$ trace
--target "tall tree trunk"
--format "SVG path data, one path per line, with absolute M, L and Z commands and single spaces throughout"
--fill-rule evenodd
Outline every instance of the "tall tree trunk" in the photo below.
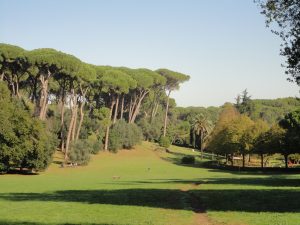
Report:
M 64 114 L 65 108 L 64 104 L 65 100 L 64 94 L 62 94 L 61 101 L 61 119 L 60 128 L 61 126 L 60 130 L 61 144 L 61 151 L 64 152 L 65 139 L 64 124 Z
M 46 111 L 48 102 L 48 87 L 49 79 L 51 75 L 50 71 L 48 69 L 48 73 L 45 77 L 42 73 L 40 76 L 41 86 L 42 87 L 40 99 L 40 110 L 39 117 L 41 120 L 45 120 L 46 115 Z
M 169 105 L 169 99 L 171 92 L 171 90 L 169 90 L 167 97 L 167 102 L 165 114 L 164 121 L 163 135 L 164 137 L 166 136 L 167 126 L 168 115 Z
M 125 97 L 123 94 L 121 102 L 121 106 L 120 119 L 122 120 L 123 119 L 124 109 L 124 103 Z
M 15 83 L 16 91 L 15 89 L 16 93 L 16 95 L 19 99 L 20 98 L 19 87 L 19 81 L 17 76 L 15 74 L 15 79 L 16 79 Z
M 78 111 L 78 105 L 76 104 L 74 111 L 75 111 L 74 115 L 74 119 L 72 133 L 72 137 L 71 135 L 72 139 L 70 140 L 74 141 L 75 139 L 76 130 L 77 126 Z
M 106 151 L 108 150 L 109 134 L 110 128 L 110 124 L 108 124 L 106 130 L 105 139 L 104 150 Z M 115 104 L 113 100 L 111 103 L 110 112 L 109 118 L 110 120 L 112 115 L 114 104 Z
M 203 160 L 203 131 L 200 131 L 200 146 L 201 156 L 201 160 Z
M 134 107 L 134 111 L 130 122 L 133 123 L 134 123 L 136 118 L 139 113 L 140 107 L 142 102 L 144 98 L 149 92 L 150 91 L 144 91 L 144 92 L 140 94 L 135 108 Z
M 263 170 L 264 166 L 264 154 L 261 153 L 260 155 L 261 157 L 261 167 Z
M 244 169 L 245 165 L 245 153 L 242 153 L 242 160 L 243 158 L 242 166 Z
M 0 76 L 0 81 L 3 81 L 4 79 L 4 72 L 2 72 Z
M 69 124 L 67 138 L 66 142 L 65 155 L 65 162 L 68 158 L 69 147 L 71 140 L 74 126 L 75 116 L 75 112 L 77 115 L 76 107 L 77 107 L 76 103 L 77 104 L 75 93 L 75 91 L 73 87 L 71 90 L 71 105 L 70 103 L 71 109 L 71 119 Z
M 288 167 L 288 154 L 286 154 L 284 155 L 285 165 L 286 170 Z
M 113 120 L 113 124 L 115 124 L 117 119 L 119 104 L 119 95 L 117 95 L 115 107 Z
M 88 90 L 88 89 L 87 87 L 84 91 L 83 89 L 81 85 L 80 84 L 80 88 L 82 100 L 80 106 L 80 117 L 79 124 L 77 130 L 76 136 L 76 140 L 78 140 L 80 133 L 84 117 L 84 106 L 86 101 L 85 96 L 86 98 L 86 94 Z

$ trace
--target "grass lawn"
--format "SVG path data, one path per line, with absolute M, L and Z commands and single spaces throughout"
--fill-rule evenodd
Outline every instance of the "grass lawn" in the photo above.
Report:
M 195 218 L 198 209 L 209 217 L 210 224 L 259 225 L 300 225 L 300 175 L 290 174 L 258 174 L 242 172 L 230 172 L 201 168 L 197 165 L 193 167 L 179 164 L 181 157 L 188 154 L 195 155 L 199 154 L 190 150 L 173 146 L 170 153 L 158 149 L 156 145 L 145 142 L 134 150 L 125 150 L 115 154 L 102 152 L 93 157 L 89 165 L 85 167 L 69 168 L 60 168 L 57 163 L 60 159 L 60 154 L 56 155 L 54 162 L 47 171 L 38 175 L 0 175 L 0 224 L 16 225 L 57 224 L 78 224 L 97 225 L 110 224 L 120 225 L 128 224 L 179 225 L 200 224 Z M 201 160 L 197 156 L 197 163 Z

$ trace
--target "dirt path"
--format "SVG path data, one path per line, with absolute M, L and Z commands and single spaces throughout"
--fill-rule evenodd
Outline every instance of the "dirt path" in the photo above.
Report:
M 212 221 L 207 215 L 205 208 L 198 196 L 197 196 L 191 192 L 190 191 L 197 188 L 200 184 L 201 183 L 195 183 L 187 185 L 180 190 L 184 192 L 185 192 L 187 197 L 186 197 L 185 201 L 194 212 L 195 213 L 192 225 L 221 225 L 217 223 Z

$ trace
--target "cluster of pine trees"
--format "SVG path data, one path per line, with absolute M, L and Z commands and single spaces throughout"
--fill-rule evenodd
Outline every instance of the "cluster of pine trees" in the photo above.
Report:
M 155 71 L 147 69 L 134 69 L 123 67 L 99 66 L 88 64 L 71 55 L 52 49 L 38 49 L 27 51 L 17 46 L 5 44 L 0 44 L 0 77 L 1 89 L 5 94 L 1 95 L 3 99 L 1 111 L 2 115 L 0 137 L 1 141 L 0 152 L 0 160 L 3 170 L 16 167 L 20 168 L 41 169 L 47 166 L 48 157 L 43 166 L 29 165 L 25 159 L 31 152 L 34 144 L 40 145 L 37 151 L 37 158 L 43 155 L 51 155 L 55 148 L 47 142 L 53 143 L 58 142 L 57 146 L 64 153 L 66 162 L 71 161 L 85 163 L 90 152 L 95 153 L 101 149 L 114 151 L 121 148 L 130 148 L 140 140 L 141 132 L 136 123 L 139 117 L 145 118 L 149 124 L 156 120 L 159 108 L 164 108 L 164 118 L 160 121 L 160 135 L 166 136 L 171 92 L 179 88 L 180 83 L 188 80 L 190 76 L 166 69 L 159 69 Z M 31 131 L 22 132 L 20 126 L 25 126 L 25 120 L 32 129 L 40 130 L 35 132 Z M 13 139 L 7 131 L 8 127 L 16 125 L 11 128 Z M 44 138 L 44 132 L 50 133 L 49 138 Z M 17 112 L 22 114 L 22 117 L 18 117 Z M 23 134 L 25 141 L 20 141 Z M 12 108 L 6 106 L 7 101 Z M 21 147 L 26 144 L 26 148 Z M 88 154 L 85 149 L 89 149 Z

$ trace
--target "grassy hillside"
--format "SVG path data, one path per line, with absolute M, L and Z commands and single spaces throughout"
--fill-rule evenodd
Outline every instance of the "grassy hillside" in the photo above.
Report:
M 169 225 L 207 224 L 264 225 L 268 224 L 287 225 L 298 225 L 300 217 L 300 175 L 255 174 L 243 173 L 236 173 L 200 168 L 199 157 L 195 167 L 178 164 L 182 156 L 188 154 L 197 156 L 197 153 L 190 150 L 172 146 L 169 153 L 152 144 L 145 142 L 134 150 L 121 151 L 117 154 L 101 153 L 93 157 L 91 162 L 87 167 L 67 168 L 60 168 L 58 163 L 61 159 L 59 153 L 55 157 L 54 162 L 47 171 L 38 175 L 0 175 L 0 224 L 16 225 L 57 224 L 107 224 L 111 225 L 138 224 Z

